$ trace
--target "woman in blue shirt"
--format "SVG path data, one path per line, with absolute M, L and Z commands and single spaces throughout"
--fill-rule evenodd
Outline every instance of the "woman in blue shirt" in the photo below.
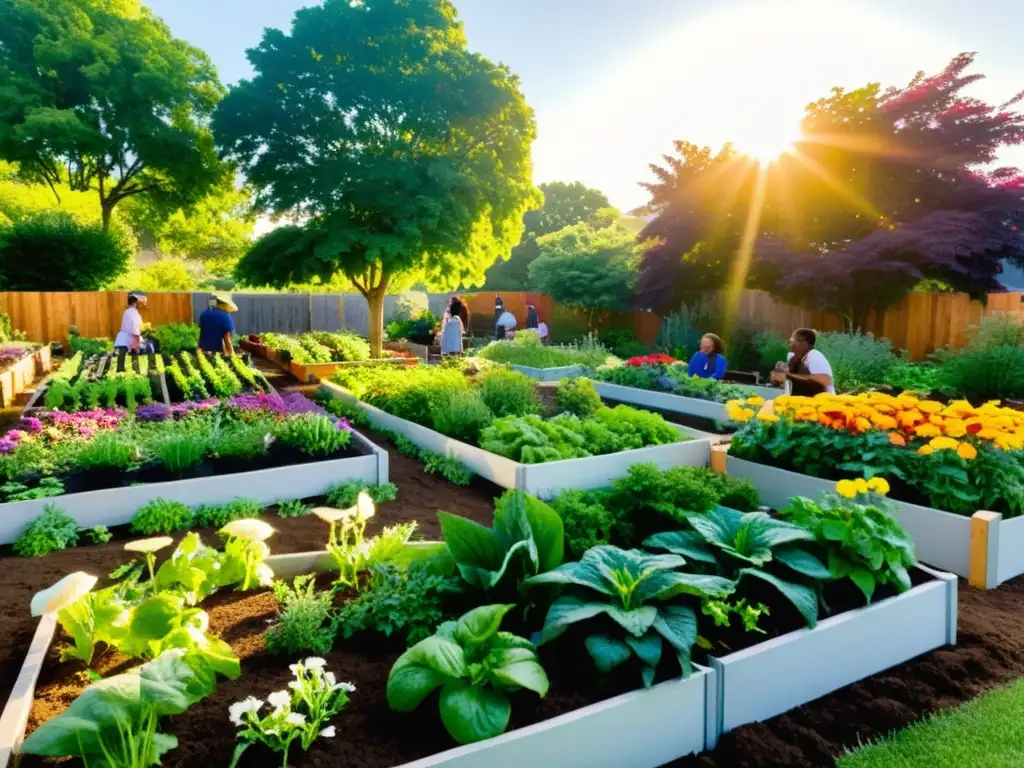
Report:
M 727 362 L 724 356 L 724 346 L 720 337 L 712 333 L 708 333 L 701 338 L 699 351 L 694 354 L 690 361 L 688 371 L 691 376 L 720 380 L 724 378 L 727 368 Z
M 237 307 L 233 302 L 230 297 L 223 294 L 213 294 L 212 299 L 212 306 L 200 314 L 199 327 L 200 331 L 198 345 L 200 349 L 206 352 L 213 352 L 231 355 L 233 351 L 231 336 L 234 330 L 234 323 L 229 313 L 237 311 Z

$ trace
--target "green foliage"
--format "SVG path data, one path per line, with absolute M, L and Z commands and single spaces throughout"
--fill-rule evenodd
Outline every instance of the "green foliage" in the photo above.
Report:
M 164 257 L 159 260 L 144 267 L 133 269 L 120 275 L 117 279 L 107 286 L 107 290 L 141 290 L 147 292 L 189 292 L 197 290 L 198 285 L 193 266 L 180 259 L 172 257 Z
M 79 538 L 79 527 L 77 522 L 61 508 L 53 504 L 45 504 L 43 513 L 30 523 L 14 543 L 13 548 L 15 553 L 24 557 L 39 557 L 57 551 L 76 546 Z
M 1024 398 L 1024 346 L 1002 346 L 980 347 L 971 346 L 964 349 L 942 355 L 940 375 L 943 385 L 958 395 L 976 403 L 992 400 Z
M 612 543 L 613 530 L 617 521 L 612 512 L 602 503 L 603 499 L 593 492 L 574 490 L 568 490 L 561 493 L 551 504 L 562 520 L 564 528 L 566 554 L 568 559 L 580 559 L 586 551 L 594 547 Z
M 872 494 L 861 495 L 852 501 L 833 494 L 825 494 L 818 504 L 806 498 L 793 497 L 786 508 L 779 512 L 782 517 L 810 531 L 821 549 L 827 554 L 828 569 L 833 580 L 849 578 L 870 603 L 878 584 L 891 584 L 901 593 L 912 587 L 908 569 L 916 563 L 913 542 L 903 528 L 897 523 L 883 497 Z
M 414 313 L 409 311 L 400 304 L 397 311 L 385 328 L 388 339 L 397 340 L 405 339 L 420 343 L 428 343 L 432 333 L 441 321 L 433 312 L 426 308 Z
M 495 417 L 512 416 L 521 416 L 536 412 L 539 408 L 536 392 L 536 382 L 523 374 L 513 371 L 497 368 L 485 372 L 480 377 L 480 393 L 482 401 Z
M 281 517 L 290 518 L 302 517 L 312 513 L 312 506 L 307 504 L 300 499 L 293 499 L 280 502 L 278 505 L 278 513 Z
M 832 367 L 834 383 L 837 392 L 844 392 L 865 387 L 872 387 L 884 382 L 886 375 L 898 361 L 893 353 L 892 346 L 888 339 L 876 339 L 872 334 L 828 332 L 818 334 L 815 348 L 825 356 Z
M 323 414 L 306 413 L 290 417 L 278 423 L 274 436 L 284 444 L 310 456 L 327 457 L 340 452 L 350 443 L 351 435 L 348 430 L 340 428 L 339 424 Z
M 759 370 L 764 373 L 770 372 L 778 362 L 786 362 L 788 353 L 788 342 L 781 334 L 772 330 L 765 330 L 755 336 L 754 343 L 759 355 Z
M 105 525 L 98 525 L 85 529 L 85 533 L 94 545 L 99 545 L 108 543 L 112 540 L 113 535 Z
M 555 398 L 555 403 L 559 412 L 567 412 L 582 418 L 593 415 L 604 404 L 589 379 L 582 378 L 564 379 L 558 383 Z
M 130 437 L 113 430 L 99 432 L 92 439 L 81 446 L 73 455 L 74 466 L 78 469 L 85 471 L 126 470 L 137 461 L 138 447 Z
M 534 645 L 525 639 L 499 629 L 503 617 L 515 605 L 485 605 L 468 612 L 459 619 L 441 624 L 435 634 L 419 642 L 400 656 L 391 669 L 387 685 L 387 698 L 390 709 L 401 712 L 412 712 L 431 692 L 440 687 L 439 703 L 441 719 L 452 738 L 462 745 L 498 736 L 507 728 L 511 712 L 508 693 L 525 688 L 543 697 L 548 689 L 548 678 L 538 660 Z
M 6 502 L 12 502 L 56 497 L 64 494 L 65 488 L 63 481 L 59 478 L 50 476 L 41 477 L 36 486 L 31 488 L 21 483 L 15 482 L 8 482 L 0 486 L 0 491 Z
M 941 368 L 933 364 L 898 361 L 886 374 L 884 380 L 885 385 L 901 390 L 928 394 L 940 389 L 943 385 L 943 378 Z
M 482 431 L 489 427 L 494 420 L 494 415 L 484 400 L 481 391 L 474 389 L 438 394 L 432 414 L 433 428 L 444 435 L 472 444 L 477 442 Z M 492 388 L 492 395 L 496 391 Z
M 274 581 L 273 592 L 279 604 L 279 609 L 273 625 L 268 629 L 265 640 L 267 649 L 271 653 L 292 655 L 303 653 L 327 654 L 333 646 L 334 632 L 331 621 L 333 594 L 331 590 L 315 593 L 315 578 L 312 574 L 295 577 L 293 586 L 289 587 L 286 581 Z
M 754 391 L 740 385 L 730 384 L 714 379 L 690 376 L 687 362 L 669 363 L 646 363 L 642 365 L 607 365 L 594 372 L 593 379 L 618 385 L 654 391 L 667 392 L 681 396 L 707 400 L 723 403 L 731 399 L 739 399 L 749 397 Z
M 470 485 L 473 477 L 472 471 L 461 462 L 457 457 L 429 451 L 420 451 L 420 458 L 423 462 L 425 471 L 430 474 L 438 474 L 452 484 L 464 487 Z
M 580 344 L 568 345 L 545 345 L 535 333 L 518 333 L 514 339 L 492 342 L 477 352 L 476 356 L 494 362 L 540 368 L 563 367 L 577 365 L 594 368 L 604 364 L 609 360 L 610 353 L 594 335 L 588 335 Z
M 1012 314 L 1005 314 L 999 313 L 983 317 L 978 327 L 972 328 L 970 346 L 987 349 L 1006 346 L 1020 347 L 1024 345 L 1024 325 Z
M 80 336 L 77 332 L 73 333 L 69 330 L 69 340 L 72 353 L 76 355 L 81 353 L 85 359 L 108 352 L 113 349 L 113 340 L 105 338 L 92 338 Z M 65 378 L 74 378 L 72 376 Z
M 444 540 L 464 581 L 473 588 L 485 592 L 498 589 L 512 595 L 525 578 L 550 570 L 561 564 L 564 554 L 564 531 L 562 521 L 556 512 L 544 503 L 519 491 L 508 491 L 496 502 L 493 528 L 489 529 L 473 521 L 441 511 L 438 513 Z
M 98 291 L 113 277 L 125 269 L 132 254 L 126 241 L 119 233 L 104 231 L 100 225 L 81 225 L 66 213 L 44 213 L 0 229 L 0 284 L 7 291 Z
M 170 533 L 190 527 L 193 523 L 193 514 L 191 509 L 181 502 L 156 498 L 137 510 L 131 521 L 131 529 L 133 533 L 145 535 L 163 534 Z
M 174 355 L 182 351 L 195 350 L 198 344 L 199 334 L 198 326 L 188 323 L 171 323 L 154 328 L 153 337 L 158 342 L 161 353 L 170 355 Z
M 676 570 L 686 562 L 679 556 L 655 556 L 636 550 L 625 550 L 610 546 L 599 546 L 586 551 L 581 561 L 566 563 L 556 569 L 529 579 L 528 585 L 556 584 L 568 587 L 568 592 L 554 601 L 548 611 L 540 637 L 540 645 L 554 641 L 579 622 L 587 622 L 588 632 L 584 645 L 599 671 L 608 672 L 635 658 L 640 664 L 643 683 L 647 687 L 652 685 L 667 640 L 685 677 L 690 673 L 692 648 L 697 638 L 697 620 L 692 606 L 677 598 L 683 595 L 701 598 L 720 598 L 729 596 L 735 587 L 734 581 L 718 576 L 683 573 Z
M 198 527 L 211 527 L 220 528 L 233 520 L 257 518 L 262 511 L 262 505 L 254 499 L 236 498 L 229 502 L 221 504 L 201 505 L 194 510 L 191 525 Z
M 157 434 L 149 448 L 167 471 L 175 475 L 181 476 L 184 472 L 200 463 L 205 457 L 209 447 L 208 440 L 200 433 L 185 429 L 180 429 Z
M 365 491 L 376 505 L 393 501 L 397 498 L 398 488 L 395 484 L 391 483 L 376 485 L 371 485 L 354 481 L 348 481 L 343 483 L 331 486 L 326 493 L 326 501 L 328 506 L 343 509 L 347 509 L 356 505 L 359 493 Z
M 432 413 L 440 402 L 450 397 L 452 393 L 468 391 L 471 387 L 469 379 L 457 368 L 446 366 L 429 366 L 397 367 L 383 364 L 354 368 L 341 368 L 331 377 L 334 382 L 347 389 L 360 399 L 398 417 L 433 428 Z
M 371 566 L 369 583 L 356 598 L 345 603 L 338 612 L 335 623 L 346 640 L 362 632 L 377 632 L 389 637 L 394 634 L 403 635 L 408 646 L 430 636 L 438 625 L 446 618 L 442 604 L 443 597 L 457 588 L 457 583 L 449 577 L 433 573 L 422 567 L 403 569 L 390 565 Z
M 328 349 L 332 361 L 364 361 L 370 359 L 370 347 L 366 340 L 356 334 L 349 332 L 312 331 L 301 338 L 308 338 Z

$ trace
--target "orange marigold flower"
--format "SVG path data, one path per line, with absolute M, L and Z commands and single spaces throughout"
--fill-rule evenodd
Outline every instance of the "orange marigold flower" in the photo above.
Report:
M 971 444 L 962 442 L 957 447 L 957 452 L 960 457 L 966 460 L 971 460 L 977 457 L 977 449 Z
M 924 445 L 918 449 L 917 453 L 921 455 L 930 455 L 934 453 L 934 449 L 929 445 Z
M 938 427 L 931 424 L 923 424 L 916 427 L 914 431 L 917 436 L 926 438 L 939 436 L 941 432 Z
M 878 428 L 884 430 L 895 430 L 898 426 L 897 422 L 894 417 L 879 413 L 871 418 L 871 422 Z
M 888 436 L 890 443 L 897 446 L 904 447 L 906 446 L 906 439 L 901 435 L 895 432 L 890 432 Z
M 860 432 L 864 432 L 868 431 L 872 428 L 872 424 L 869 420 L 862 417 L 857 417 L 855 421 L 856 429 Z
M 955 450 L 958 445 L 958 441 L 952 438 L 943 436 L 939 436 L 932 439 L 929 444 L 934 450 Z
M 964 421 L 958 418 L 947 419 L 944 427 L 946 435 L 952 438 L 958 438 L 963 437 L 966 433 L 966 425 Z
M 919 410 L 925 413 L 934 414 L 943 410 L 943 406 L 941 403 L 934 401 L 920 401 L 917 406 Z

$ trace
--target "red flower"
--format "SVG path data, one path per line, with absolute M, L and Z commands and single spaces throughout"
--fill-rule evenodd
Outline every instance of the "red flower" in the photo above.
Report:
M 626 365 L 632 367 L 640 367 L 646 365 L 669 365 L 678 361 L 674 358 L 666 354 L 656 353 L 649 355 L 631 358 L 626 361 Z

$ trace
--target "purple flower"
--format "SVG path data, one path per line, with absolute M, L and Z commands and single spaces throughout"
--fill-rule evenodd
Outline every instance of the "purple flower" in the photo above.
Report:
M 176 418 L 180 418 L 185 417 L 196 411 L 209 411 L 219 406 L 220 402 L 217 398 L 209 398 L 201 401 L 190 401 L 174 404 L 170 407 L 170 413 Z
M 343 430 L 350 431 L 351 429 L 350 425 L 347 419 L 343 417 L 336 419 L 336 428 L 339 430 Z
M 301 393 L 293 392 L 287 392 L 283 394 L 260 393 L 254 394 L 243 394 L 232 397 L 228 402 L 229 406 L 238 410 L 246 412 L 263 412 L 278 416 L 295 415 L 309 413 L 327 415 L 323 409 Z
M 135 409 L 135 416 L 137 421 L 146 422 L 162 422 L 172 417 L 172 408 L 163 403 L 153 403 L 139 406 Z
M 12 452 L 16 449 L 18 443 L 14 441 L 5 436 L 2 438 L 0 438 L 0 453 L 4 453 L 4 454 Z
M 41 420 L 35 417 L 21 417 L 19 421 L 19 428 L 32 434 L 36 434 L 42 431 L 43 425 Z

